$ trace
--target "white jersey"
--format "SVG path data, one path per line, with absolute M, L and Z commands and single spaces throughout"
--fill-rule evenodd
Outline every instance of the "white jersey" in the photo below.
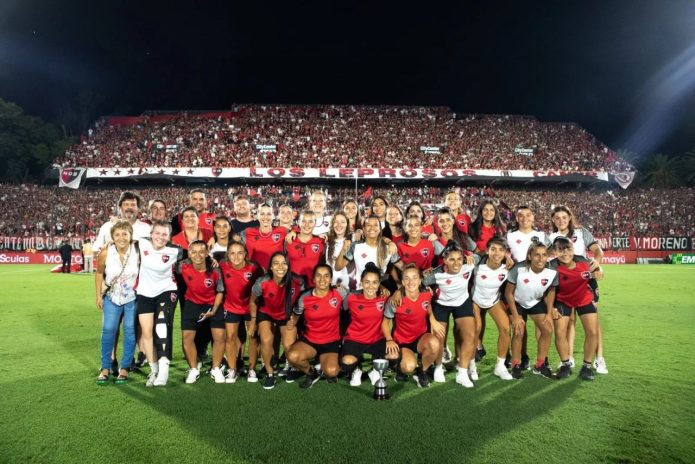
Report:
M 491 269 L 487 264 L 487 259 L 478 265 L 475 270 L 475 275 L 472 299 L 475 304 L 482 308 L 489 308 L 493 306 L 500 300 L 501 294 L 501 288 L 507 279 L 509 272 L 504 262 L 496 269 Z
M 510 249 L 513 260 L 518 263 L 526 260 L 528 249 L 531 244 L 532 237 L 536 237 L 547 247 L 551 245 L 551 243 L 546 235 L 544 231 L 535 230 L 525 233 L 519 230 L 514 231 L 507 232 L 507 242 Z
M 315 218 L 315 226 L 312 232 L 313 235 L 318 236 L 328 234 L 330 229 L 331 215 L 326 215 L 320 216 L 316 215 Z
M 219 252 L 226 253 L 227 249 L 228 248 L 222 245 L 221 245 L 217 242 L 215 242 L 210 249 L 210 255 L 214 254 Z
M 362 288 L 360 276 L 365 268 L 367 263 L 372 262 L 378 267 L 377 256 L 377 248 L 369 246 L 366 242 L 362 241 L 357 242 L 352 242 L 350 247 L 345 254 L 344 259 L 355 262 L 355 271 L 357 278 L 356 286 L 358 290 Z M 389 254 L 385 257 L 384 262 L 380 270 L 383 276 L 386 272 L 389 263 L 395 263 L 399 261 L 400 257 L 397 252 L 393 254 Z
M 552 287 L 557 287 L 558 283 L 558 272 L 545 267 L 540 273 L 536 273 L 528 267 L 524 261 L 514 266 L 509 273 L 507 278 L 510 283 L 516 285 L 514 296 L 515 301 L 525 309 L 530 309 L 541 301 L 544 297 L 547 291 Z
M 580 227 L 581 228 L 574 229 L 572 237 L 569 237 L 573 244 L 574 250 L 574 254 L 580 256 L 587 257 L 587 250 L 597 241 L 587 229 Z M 551 242 L 559 236 L 566 236 L 558 232 L 550 233 L 550 240 Z
M 158 250 L 155 250 L 152 243 L 149 239 L 143 239 L 139 241 L 140 255 L 140 272 L 136 291 L 138 295 L 153 298 L 167 291 L 177 291 L 177 285 L 174 276 L 174 267 L 178 261 L 182 259 L 183 255 L 183 249 L 175 245 L 169 244 Z
M 109 221 L 104 224 L 100 228 L 96 239 L 93 244 L 92 249 L 93 253 L 98 254 L 101 249 L 106 243 L 111 241 L 111 229 L 115 223 Z M 133 225 L 132 223 L 133 231 L 133 235 L 132 240 L 139 240 L 143 238 L 149 238 L 151 234 L 151 225 L 137 219 Z
M 333 271 L 332 285 L 338 287 L 349 289 L 350 279 L 348 265 L 338 272 L 335 268 L 335 263 L 336 259 L 339 255 L 345 240 L 344 238 L 336 238 L 334 245 L 333 256 L 329 258 L 328 254 L 329 250 L 326 244 L 326 261 L 331 267 Z
M 460 306 L 470 297 L 468 289 L 470 280 L 476 265 L 480 260 L 479 255 L 474 255 L 475 265 L 470 265 L 464 264 L 458 273 L 452 274 L 445 271 L 445 266 L 440 266 L 435 269 L 423 279 L 423 284 L 426 286 L 437 284 L 438 288 L 436 303 L 448 307 L 456 307 Z

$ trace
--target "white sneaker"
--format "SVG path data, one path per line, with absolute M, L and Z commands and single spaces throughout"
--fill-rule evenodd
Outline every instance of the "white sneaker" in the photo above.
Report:
M 452 358 L 452 354 L 448 346 L 446 346 L 443 352 L 442 361 L 445 364 L 447 364 L 451 362 Z
M 349 381 L 350 386 L 355 387 L 359 387 L 361 384 L 362 370 L 358 367 L 359 368 L 355 368 L 351 376 L 350 383 Z
M 468 370 L 464 368 L 458 368 L 458 371 L 456 377 L 456 383 L 460 384 L 466 388 L 473 388 L 474 386 L 473 382 L 470 379 L 468 375 Z
M 212 368 L 210 371 L 210 375 L 214 380 L 215 383 L 224 383 L 227 381 L 226 380 L 221 369 L 219 367 L 217 368 Z
M 157 376 L 157 372 L 155 371 L 151 371 L 147 378 L 146 385 L 146 387 L 152 387 L 156 384 L 155 383 Z
M 373 387 L 376 384 L 380 378 L 380 376 L 378 372 L 373 369 L 372 369 L 368 372 L 368 376 Z
M 433 380 L 437 383 L 444 383 L 446 382 L 445 373 L 443 365 L 437 365 L 439 366 L 435 366 Z
M 186 384 L 192 384 L 196 382 L 199 378 L 200 377 L 200 373 L 199 369 L 195 368 L 190 368 L 188 371 L 185 381 Z
M 201 370 L 203 365 L 202 361 L 199 360 L 197 363 L 196 369 L 199 371 Z
M 479 378 L 478 375 L 476 364 L 474 360 L 471 360 L 470 364 L 469 365 L 468 373 L 470 380 L 474 381 L 478 381 Z
M 258 382 L 258 379 L 256 371 L 254 369 L 250 369 L 248 372 L 247 377 L 247 382 L 254 383 Z
M 156 378 L 153 383 L 153 386 L 166 386 L 168 381 L 169 371 L 169 360 L 160 359 L 158 363 L 159 368 L 157 373 Z
M 227 374 L 225 378 L 225 383 L 229 384 L 234 383 L 236 382 L 238 377 L 235 369 L 228 369 Z
M 608 374 L 608 371 L 607 366 L 603 357 L 599 357 L 601 358 L 596 358 L 593 364 L 594 367 L 596 371 L 596 373 L 601 374 Z
M 503 363 L 501 364 L 498 363 L 495 367 L 493 374 L 497 376 L 502 380 L 513 380 L 513 378 Z

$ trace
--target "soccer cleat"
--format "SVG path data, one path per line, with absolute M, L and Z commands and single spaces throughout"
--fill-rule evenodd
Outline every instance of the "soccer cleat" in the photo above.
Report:
M 292 383 L 300 377 L 302 376 L 302 372 L 297 369 L 293 367 L 292 366 L 289 371 L 285 377 L 286 384 L 287 383 Z
M 153 384 L 155 387 L 160 386 L 166 386 L 168 381 L 169 373 L 169 363 L 164 361 L 161 358 L 158 363 L 158 372 Z
M 200 372 L 199 369 L 195 368 L 191 368 L 187 370 L 187 375 L 185 379 L 185 383 L 187 384 L 191 384 L 196 383 L 200 376 Z
M 522 370 L 529 370 L 530 368 L 530 359 L 527 354 L 523 354 L 521 357 L 521 366 L 520 366 Z
M 468 370 L 463 368 L 458 368 L 458 371 L 456 377 L 456 383 L 461 385 L 465 387 L 466 388 L 473 388 L 474 386 L 473 382 L 470 379 L 468 374 Z
M 362 380 L 362 370 L 358 367 L 357 367 L 352 372 L 349 384 L 353 387 L 359 387 L 361 384 Z
M 136 360 L 134 363 L 135 369 L 139 369 L 144 365 L 146 361 L 146 357 L 144 353 L 143 352 L 139 352 Z
M 505 358 L 504 365 L 507 369 L 511 369 L 511 355 L 509 354 L 507 354 Z
M 593 365 L 595 369 L 597 374 L 608 374 L 608 371 L 607 366 L 603 357 L 599 357 L 594 361 Z
M 429 377 L 426 370 L 419 368 L 417 372 L 412 376 L 419 388 L 426 388 L 430 386 L 430 382 Z
M 247 376 L 247 382 L 251 383 L 255 383 L 258 382 L 258 377 L 256 371 L 253 369 L 249 369 Z
M 586 365 L 583 365 L 581 369 L 579 377 L 583 380 L 589 381 L 593 381 L 594 379 L 594 375 L 592 370 L 590 366 Z
M 442 383 L 446 382 L 445 373 L 443 365 L 439 365 L 435 367 L 434 372 L 433 379 L 435 383 Z
M 303 382 L 299 386 L 303 389 L 308 389 L 312 387 L 320 378 L 320 373 L 316 369 L 310 368 L 309 372 L 307 373 Z
M 552 371 L 546 364 L 543 364 L 539 367 L 534 367 L 532 372 L 537 375 L 541 375 L 545 377 L 550 379 L 554 378 Z
M 448 346 L 443 350 L 442 361 L 445 365 L 446 364 L 450 363 L 452 360 L 452 354 Z
M 215 383 L 225 383 L 226 381 L 222 371 L 219 367 L 215 368 L 212 368 L 209 373 L 211 378 L 213 378 Z
M 280 377 L 286 377 L 289 373 L 291 369 L 291 365 L 290 367 L 289 363 L 285 363 L 284 367 L 280 370 L 278 371 L 277 376 Z
M 502 380 L 513 380 L 514 378 L 509 372 L 506 367 L 504 363 L 498 363 L 495 367 L 494 372 L 493 370 L 494 375 L 498 377 Z
M 276 376 L 273 374 L 267 374 L 264 378 L 262 383 L 262 387 L 267 390 L 273 389 L 275 387 L 276 383 Z
M 557 378 L 560 379 L 568 378 L 571 374 L 571 367 L 567 364 L 561 364 L 561 365 L 557 373 Z
M 573 357 L 570 357 L 569 360 L 569 364 L 571 368 L 574 368 L 575 366 L 575 361 Z
M 230 384 L 234 383 L 236 382 L 238 378 L 237 371 L 234 369 L 228 369 L 227 374 L 225 377 L 225 383 Z
M 368 376 L 373 387 L 376 384 L 380 377 L 379 373 L 373 369 L 368 372 Z
M 523 377 L 522 369 L 520 365 L 514 365 L 511 371 L 511 375 L 513 379 L 522 379 Z
M 476 350 L 475 357 L 475 362 L 480 362 L 485 357 L 486 353 L 484 346 Z
M 470 365 L 469 363 L 468 373 L 470 380 L 474 381 L 478 381 L 479 378 L 478 375 L 476 364 L 474 360 L 471 360 Z
M 396 372 L 395 378 L 394 378 L 396 382 L 407 382 L 408 378 L 408 375 L 404 373 L 398 368 Z
M 326 377 L 326 379 L 327 383 L 332 384 L 333 384 L 337 383 L 338 379 L 337 377 Z

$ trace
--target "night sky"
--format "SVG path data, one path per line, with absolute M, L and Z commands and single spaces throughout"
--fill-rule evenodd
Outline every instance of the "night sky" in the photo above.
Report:
M 411 8 L 404 3 L 362 2 L 236 2 L 64 1 L 0 0 L 0 97 L 20 104 L 27 112 L 51 119 L 83 89 L 103 96 L 98 114 L 138 114 L 145 110 L 228 109 L 233 103 L 445 105 L 460 113 L 532 114 L 542 120 L 578 122 L 614 149 L 626 148 L 641 153 L 681 153 L 695 147 L 695 1 L 480 1 L 471 6 L 445 7 L 435 2 L 418 2 Z

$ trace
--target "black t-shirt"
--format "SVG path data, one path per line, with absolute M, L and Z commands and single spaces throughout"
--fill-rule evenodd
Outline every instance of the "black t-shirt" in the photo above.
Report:
M 234 233 L 239 234 L 246 229 L 250 227 L 260 227 L 260 224 L 258 220 L 253 220 L 245 222 L 238 221 L 236 218 L 231 220 L 231 222 Z

